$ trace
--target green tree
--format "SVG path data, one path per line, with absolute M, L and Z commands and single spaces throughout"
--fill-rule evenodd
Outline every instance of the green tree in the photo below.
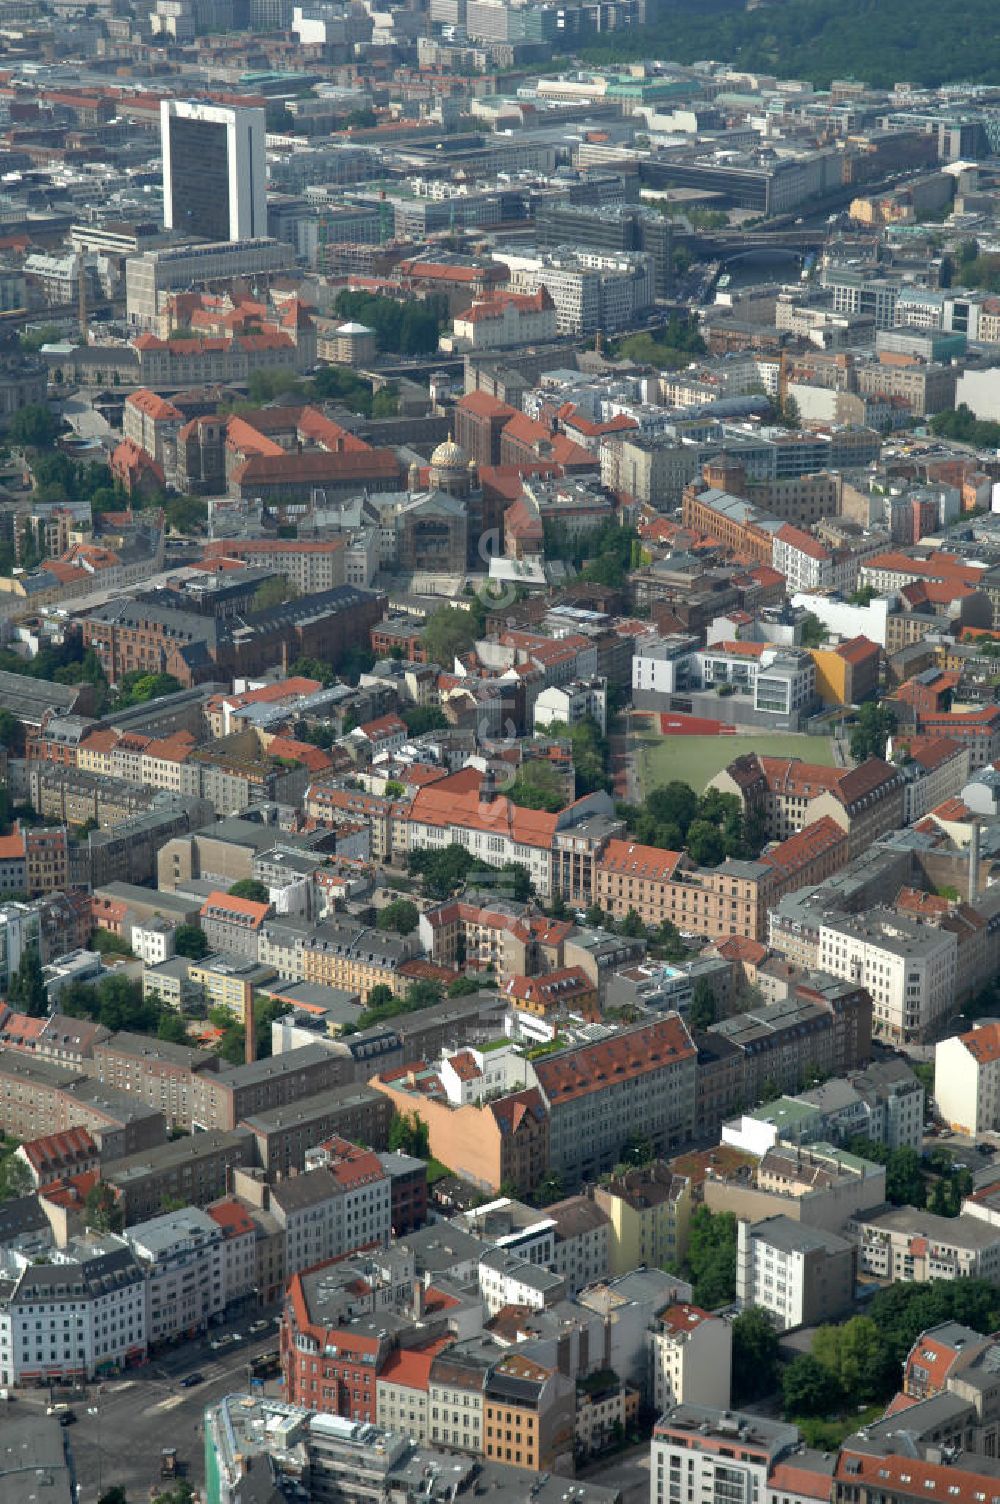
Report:
M 877 701 L 868 701 L 860 706 L 856 722 L 851 731 L 849 743 L 851 756 L 857 763 L 872 758 L 884 758 L 888 739 L 896 728 L 896 717 L 889 707 Z
M 714 990 L 705 978 L 700 978 L 694 988 L 691 1005 L 688 1012 L 688 1022 L 691 1028 L 706 1030 L 717 1021 L 717 1004 Z
M 542 1207 L 549 1206 L 563 1198 L 565 1191 L 563 1180 L 558 1172 L 550 1170 L 539 1183 L 532 1198 L 537 1206 Z
M 443 989 L 439 983 L 421 979 L 413 982 L 408 986 L 406 994 L 406 1002 L 409 1011 L 418 1011 L 424 1008 L 436 1006 L 443 998 Z
M 618 926 L 618 932 L 624 936 L 635 938 L 645 938 L 646 932 L 646 927 L 636 910 L 630 907 Z
M 157 1036 L 160 1040 L 180 1044 L 185 1044 L 189 1042 L 187 1031 L 183 1018 L 177 1013 L 170 1010 L 164 1010 L 157 1027 Z
M 31 1172 L 27 1164 L 13 1153 L 13 1144 L 9 1153 L 0 1152 L 0 1203 L 32 1195 L 35 1188 Z
M 816 1330 L 812 1346 L 812 1355 L 827 1371 L 835 1381 L 844 1396 L 866 1403 L 880 1399 L 894 1388 L 896 1376 L 887 1366 L 880 1332 L 875 1322 L 869 1316 L 856 1316 L 843 1323 L 823 1325 Z
M 663 919 L 655 931 L 653 937 L 653 944 L 659 956 L 668 961 L 685 961 L 688 957 L 688 950 L 678 929 L 669 919 Z
M 567 802 L 564 792 L 562 777 L 554 764 L 543 758 L 534 758 L 523 762 L 515 780 L 507 792 L 513 802 L 522 807 L 555 813 L 562 810 Z
M 208 941 L 202 929 L 197 924 L 181 924 L 175 929 L 174 936 L 175 951 L 178 956 L 193 960 L 201 960 L 207 953 L 209 948 Z
M 24 728 L 21 722 L 7 709 L 3 707 L 0 711 L 0 744 L 13 754 L 19 755 L 24 745 Z
M 398 387 L 392 385 L 381 388 L 372 395 L 372 419 L 389 419 L 397 416 L 399 411 L 399 402 Z
M 399 899 L 381 909 L 377 918 L 377 927 L 381 930 L 390 930 L 404 936 L 413 932 L 417 927 L 419 919 L 419 910 L 411 900 Z
M 325 366 L 315 374 L 312 385 L 313 395 L 324 400 L 332 400 L 354 412 L 370 418 L 375 415 L 371 383 L 344 366 Z
M 448 606 L 441 608 L 430 616 L 421 636 L 429 659 L 450 672 L 455 658 L 469 650 L 476 639 L 478 624 L 472 613 L 461 608 Z
M 841 1404 L 843 1392 L 834 1375 L 810 1353 L 799 1353 L 784 1369 L 781 1376 L 781 1384 L 784 1414 L 787 1419 L 827 1415 Z
M 689 828 L 686 841 L 687 849 L 692 861 L 702 867 L 714 867 L 720 864 L 726 856 L 724 839 L 720 831 L 712 824 L 703 820 L 696 820 Z
M 97 1231 L 106 1233 L 121 1232 L 124 1225 L 124 1214 L 111 1186 L 99 1180 L 86 1194 L 84 1203 L 87 1225 Z
M 425 1159 L 429 1158 L 429 1128 L 414 1109 L 412 1113 L 403 1115 L 395 1113 L 390 1124 L 388 1142 L 390 1150 Z
M 278 574 L 263 581 L 254 594 L 252 604 L 252 610 L 261 612 L 299 598 L 301 593 L 298 587 L 284 575 Z
M 732 1351 L 733 1397 L 736 1404 L 746 1404 L 773 1392 L 777 1382 L 778 1360 L 778 1336 L 767 1313 L 759 1307 L 752 1307 L 738 1314 L 732 1325 Z
M 814 613 L 810 612 L 803 619 L 801 625 L 801 645 L 805 648 L 820 648 L 828 638 L 828 630 Z
M 179 496 L 170 498 L 164 503 L 165 520 L 169 529 L 178 534 L 184 534 L 204 531 L 207 524 L 207 502 L 202 498 L 194 496 Z
M 181 1480 L 166 1489 L 157 1491 L 151 1496 L 150 1504 L 193 1504 L 195 1497 L 193 1486 L 186 1480 Z
M 448 997 L 455 998 L 473 994 L 481 991 L 481 984 L 476 978 L 469 976 L 460 976 L 448 985 L 447 992 Z
M 647 1135 L 637 1131 L 633 1131 L 628 1135 L 621 1149 L 621 1163 L 631 1167 L 640 1167 L 650 1164 L 656 1157 L 655 1149 L 652 1141 Z
M 243 878 L 232 884 L 227 891 L 227 895 L 258 903 L 269 903 L 269 890 L 263 882 L 252 878 Z
M 300 656 L 289 665 L 288 677 L 302 677 L 312 679 L 327 687 L 333 683 L 336 676 L 330 665 L 314 657 Z
M 943 1322 L 954 1321 L 982 1332 L 994 1332 L 1000 1322 L 1000 1290 L 984 1279 L 962 1279 L 953 1281 L 935 1280 L 925 1284 L 896 1283 L 878 1291 L 871 1301 L 869 1314 L 879 1331 L 887 1364 L 891 1367 L 893 1388 L 901 1364 L 920 1333 Z
M 690 1221 L 688 1248 L 681 1272 L 692 1284 L 695 1302 L 707 1310 L 731 1303 L 735 1298 L 736 1286 L 737 1222 L 732 1213 L 714 1213 L 702 1204 L 693 1213 Z
M 248 383 L 248 394 L 252 403 L 259 404 L 271 401 L 279 395 L 304 395 L 304 386 L 293 369 L 257 369 L 251 373 Z
M 585 913 L 584 922 L 586 926 L 594 928 L 604 928 L 607 924 L 607 917 L 599 904 L 595 902 L 590 904 Z
M 569 725 L 564 722 L 552 722 L 544 732 L 550 739 L 569 740 L 576 779 L 576 791 L 578 798 L 590 792 L 605 791 L 610 788 L 609 766 L 610 748 L 606 737 L 592 720 L 588 719 Z
M 117 689 L 116 702 L 118 709 L 123 708 L 180 692 L 183 687 L 176 677 L 167 673 L 144 673 L 140 671 L 132 671 L 124 676 Z
M 48 1012 L 48 997 L 36 943 L 32 943 L 24 951 L 8 989 L 7 1000 L 14 1009 L 34 1017 L 42 1017 Z
M 12 444 L 38 450 L 51 449 L 59 432 L 59 424 L 47 405 L 40 403 L 26 405 L 13 415 L 8 426 L 8 439 Z
M 124 1488 L 120 1485 L 114 1485 L 104 1491 L 98 1496 L 97 1504 L 128 1504 L 126 1492 Z
M 888 1201 L 896 1205 L 907 1205 L 923 1207 L 926 1195 L 925 1182 L 919 1153 L 912 1148 L 904 1147 L 892 1151 L 886 1166 L 886 1196 Z
M 401 716 L 411 736 L 417 737 L 434 731 L 447 729 L 448 724 L 447 719 L 437 706 L 411 706 L 402 711 Z

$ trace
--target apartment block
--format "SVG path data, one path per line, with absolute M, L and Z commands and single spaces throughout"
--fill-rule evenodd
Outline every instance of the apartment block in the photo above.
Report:
M 796 1426 L 745 1413 L 687 1403 L 675 1405 L 662 1416 L 654 1429 L 650 1463 L 650 1504 L 679 1504 L 690 1490 L 694 1499 L 766 1500 L 769 1477 L 776 1464 L 798 1446 L 800 1438 Z
M 345 1084 L 346 1062 L 320 1042 L 219 1072 L 199 1072 L 194 1078 L 191 1105 L 192 1126 L 200 1130 L 219 1129 L 227 1132 L 255 1114 L 289 1106 L 318 1092 Z
M 620 1161 L 622 1147 L 631 1132 L 647 1136 L 656 1151 L 665 1154 L 690 1139 L 694 1131 L 696 1050 L 680 1017 L 673 1013 L 653 1023 L 626 1030 L 602 1042 L 567 1050 L 534 1062 L 535 1077 L 549 1116 L 549 1167 L 560 1176 L 567 1190 L 594 1179 Z
M 95 1137 L 105 1160 L 162 1143 L 167 1129 L 163 1114 L 133 1097 L 90 1077 L 77 1068 L 65 1068 L 45 1060 L 36 1059 L 20 1051 L 0 1049 L 0 1128 L 9 1135 L 25 1141 L 76 1127 L 84 1127 Z
M 732 1327 L 726 1318 L 713 1315 L 687 1302 L 676 1302 L 663 1309 L 653 1321 L 649 1334 L 652 1403 L 660 1414 L 679 1404 L 693 1404 L 728 1409 L 730 1399 L 732 1358 Z
M 121 1238 L 92 1236 L 71 1242 L 57 1262 L 27 1263 L 0 1286 L 0 1382 L 6 1386 L 47 1384 L 62 1379 L 86 1380 L 145 1361 L 148 1352 L 146 1283 L 143 1270 L 126 1243 Z
M 594 1186 L 591 1193 L 595 1204 L 610 1222 L 609 1272 L 617 1276 L 640 1266 L 661 1267 L 682 1262 L 686 1252 L 689 1222 L 693 1206 L 692 1187 L 685 1177 L 677 1174 L 661 1159 L 650 1164 L 607 1177 Z
M 982 1019 L 972 1030 L 938 1042 L 935 1048 L 934 1102 L 940 1115 L 954 1130 L 973 1137 L 1000 1128 L 1000 1022 Z
M 169 1125 L 191 1130 L 194 1076 L 202 1072 L 214 1074 L 219 1071 L 220 1057 L 214 1053 L 155 1039 L 149 1036 L 120 1032 L 94 1046 L 94 1060 L 98 1080 L 118 1091 L 130 1094 L 162 1113 Z
M 252 1135 L 243 1129 L 227 1132 L 209 1129 L 105 1164 L 102 1174 L 103 1181 L 110 1185 L 123 1212 L 126 1226 L 157 1216 L 164 1210 L 165 1203 L 204 1207 L 227 1193 L 233 1169 L 255 1165 L 255 1143 Z
M 753 1224 L 741 1219 L 738 1228 L 737 1274 L 737 1299 L 744 1309 L 757 1306 L 768 1312 L 778 1330 L 785 1331 L 802 1326 L 810 1326 L 841 1319 L 853 1310 L 857 1260 L 856 1246 L 846 1238 L 824 1229 L 806 1226 L 785 1216 L 775 1216 Z
M 867 849 L 885 832 L 899 828 L 903 821 L 904 781 L 898 770 L 879 759 L 871 759 L 848 771 L 805 763 L 795 758 L 772 758 L 744 753 L 711 780 L 709 786 L 737 796 L 746 811 L 762 817 L 769 838 L 782 841 L 825 816 L 833 819 L 847 832 L 850 858 Z
M 557 1369 L 544 1367 L 526 1355 L 512 1352 L 496 1363 L 484 1383 L 483 1454 L 486 1459 L 525 1469 L 534 1473 L 547 1472 L 572 1465 L 576 1393 L 574 1383 Z
M 824 972 L 864 986 L 872 997 L 872 1031 L 894 1043 L 919 1042 L 930 1036 L 955 1007 L 958 941 L 955 933 L 891 910 L 860 915 L 847 915 L 821 923 L 819 933 L 819 962 Z
M 900 1206 L 853 1218 L 849 1229 L 858 1242 L 858 1272 L 883 1280 L 922 1283 L 937 1279 L 980 1278 L 996 1283 L 1000 1275 L 1000 1229 L 980 1218 L 964 1215 L 954 1218 L 940 1217 L 910 1206 Z
M 393 1106 L 381 1092 L 359 1082 L 332 1086 L 286 1105 L 250 1114 L 240 1121 L 254 1135 L 257 1147 L 257 1160 L 271 1180 L 300 1171 L 305 1167 L 307 1153 L 334 1135 L 381 1151 L 387 1148 Z
M 207 1328 L 212 1318 L 224 1311 L 227 1301 L 223 1261 L 224 1234 L 216 1221 L 198 1208 L 186 1208 L 182 1211 L 172 1211 L 128 1229 L 126 1240 L 146 1276 L 148 1305 L 147 1334 L 151 1347 Z
M 743 1102 L 760 1100 L 767 1082 L 786 1092 L 796 1092 L 816 1069 L 836 1077 L 866 1064 L 871 1055 L 872 997 L 864 985 L 815 971 L 807 983 L 799 983 L 785 998 L 754 1007 L 711 1026 L 707 1036 L 737 1048 L 741 1057 L 742 1074 L 738 1099 Z

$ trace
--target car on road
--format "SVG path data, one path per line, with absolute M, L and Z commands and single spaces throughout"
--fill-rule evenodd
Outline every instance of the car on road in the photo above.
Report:
M 250 1332 L 255 1333 L 266 1330 L 268 1326 L 268 1321 L 265 1319 L 260 1319 L 253 1322 L 250 1327 Z
M 996 1151 L 995 1147 L 987 1142 L 983 1141 L 976 1144 L 976 1148 L 979 1153 L 984 1156 L 993 1156 Z
M 75 1423 L 76 1419 L 75 1413 L 71 1410 L 65 1410 L 59 1416 L 59 1423 L 61 1427 L 66 1427 Z
M 201 1384 L 205 1380 L 203 1375 L 200 1371 L 195 1371 L 183 1378 L 180 1382 L 180 1387 L 187 1389 Z

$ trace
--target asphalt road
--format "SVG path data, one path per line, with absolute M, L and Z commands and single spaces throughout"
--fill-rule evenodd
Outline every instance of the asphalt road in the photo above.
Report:
M 175 1447 L 180 1474 L 198 1488 L 204 1481 L 203 1411 L 229 1393 L 248 1387 L 247 1360 L 277 1346 L 277 1331 L 272 1312 L 267 1313 L 268 1329 L 248 1337 L 249 1321 L 211 1332 L 216 1339 L 228 1331 L 241 1331 L 244 1340 L 213 1351 L 206 1337 L 165 1352 L 121 1379 L 88 1385 L 88 1398 L 70 1403 L 76 1422 L 66 1429 L 79 1491 L 77 1504 L 95 1504 L 99 1493 L 113 1484 L 121 1484 L 136 1504 L 148 1499 L 151 1486 L 160 1484 L 159 1470 L 162 1447 Z M 21 1389 L 15 1402 L 19 1412 L 44 1408 L 49 1403 L 47 1390 Z M 195 1387 L 183 1389 L 180 1379 L 193 1372 L 202 1373 L 204 1381 Z
M 581 1469 L 578 1474 L 579 1479 L 588 1483 L 621 1491 L 622 1504 L 648 1504 L 650 1496 L 650 1441 L 644 1441 L 637 1446 L 626 1450 L 605 1462 Z

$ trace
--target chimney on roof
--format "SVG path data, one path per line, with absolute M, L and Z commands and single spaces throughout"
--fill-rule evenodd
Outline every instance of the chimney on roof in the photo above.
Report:
M 244 1013 L 245 1045 L 245 1061 L 248 1065 L 254 1062 L 256 1045 L 253 998 L 253 987 L 248 981 L 245 985 Z
M 969 851 L 968 900 L 970 904 L 974 903 L 978 892 L 978 881 L 980 857 L 980 828 L 978 818 L 972 821 Z

